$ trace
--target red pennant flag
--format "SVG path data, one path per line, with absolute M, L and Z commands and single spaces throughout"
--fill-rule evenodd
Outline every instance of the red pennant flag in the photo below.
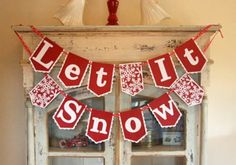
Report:
M 182 115 L 182 114 L 176 105 L 173 100 L 168 94 L 165 94 L 160 97 L 156 99 L 150 103 L 148 105 L 151 110 L 151 111 L 158 122 L 162 128 L 171 127 L 175 127 L 178 122 L 180 119 Z
M 170 55 L 171 54 L 164 54 L 164 55 L 156 57 L 156 58 L 151 59 L 147 61 L 152 75 L 152 77 L 156 87 L 169 88 L 178 78 L 177 72 L 176 72 L 174 64 L 172 59 Z
M 207 58 L 205 57 L 203 53 L 193 39 L 191 39 L 189 40 L 175 49 L 175 53 L 176 53 L 178 59 L 184 68 L 185 68 L 186 72 L 191 73 L 197 73 L 202 71 L 207 62 Z
M 65 87 L 69 87 L 71 88 L 76 87 L 80 87 L 87 70 L 89 65 L 89 60 L 83 58 L 74 54 L 70 53 L 69 53 L 66 58 L 58 76 L 58 79 L 62 82 Z
M 43 108 L 47 107 L 56 97 L 60 92 L 61 88 L 49 75 L 46 75 L 29 93 L 29 95 L 31 99 L 32 104 L 35 106 Z
M 137 143 L 141 140 L 147 135 L 147 131 L 144 119 L 143 113 L 141 109 L 137 108 L 138 109 L 133 109 L 125 112 L 121 112 L 119 117 L 120 121 L 120 124 L 122 128 L 123 134 L 125 140 L 129 140 L 129 141 Z
M 112 90 L 113 77 L 115 68 L 115 65 L 111 64 L 107 64 L 92 62 L 92 65 L 90 71 L 90 75 L 88 89 L 89 90 L 93 93 L 98 97 L 102 96 L 111 92 Z
M 62 54 L 63 52 L 63 48 L 62 48 L 54 42 L 49 39 L 45 37 L 45 38 L 41 40 L 35 51 L 34 51 L 29 59 L 33 67 L 36 72 L 50 73 L 51 70 L 56 63 L 59 58 Z
M 92 109 L 91 113 L 90 111 L 90 116 L 88 122 L 86 134 L 93 142 L 98 143 L 105 142 L 103 141 L 109 140 L 111 132 L 113 120 L 113 113 L 109 112 L 107 112 L 99 110 Z
M 74 129 L 79 121 L 81 117 L 84 112 L 84 111 L 87 106 L 73 98 L 74 97 L 66 96 L 63 100 L 55 113 L 54 112 L 53 118 L 55 122 L 60 129 Z
M 193 106 L 196 105 L 201 104 L 204 96 L 204 91 L 191 77 L 187 74 L 183 75 L 172 87 L 173 88 L 175 93 L 189 106 Z
M 121 81 L 121 85 L 122 91 L 123 92 L 132 96 L 134 96 L 140 92 L 144 89 L 143 77 L 142 68 L 142 63 L 130 63 L 126 64 L 120 64 L 119 67 Z

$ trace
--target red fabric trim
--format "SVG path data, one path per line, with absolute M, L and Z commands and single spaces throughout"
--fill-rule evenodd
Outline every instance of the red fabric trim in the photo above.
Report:
M 203 49 L 204 54 L 208 49 L 209 47 L 212 43 L 212 42 L 215 38 L 218 33 L 220 33 L 222 38 L 224 38 L 223 34 L 220 28 L 219 31 L 215 32 L 212 38 L 208 41 Z
M 30 56 L 32 53 L 29 47 L 25 42 L 22 37 L 19 33 L 15 31 L 15 33 L 19 39 L 25 49 L 28 53 Z
M 209 30 L 213 25 L 207 25 L 207 26 L 197 33 L 193 38 L 193 40 L 196 40 Z
M 44 36 L 37 28 L 32 25 L 30 26 L 33 32 L 37 35 L 42 38 L 44 38 Z

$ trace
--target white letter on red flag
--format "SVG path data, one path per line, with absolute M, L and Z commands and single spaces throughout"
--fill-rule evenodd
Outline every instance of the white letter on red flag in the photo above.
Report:
M 74 129 L 79 121 L 81 117 L 84 112 L 84 111 L 87 106 L 72 97 L 68 96 L 66 96 L 61 103 L 59 107 L 53 116 L 53 118 L 55 122 L 61 130 L 62 129 Z
M 144 119 L 142 110 L 137 108 L 138 109 L 133 109 L 128 111 L 122 112 L 121 112 L 119 117 L 120 121 L 120 124 L 122 128 L 123 134 L 125 140 L 129 140 L 129 141 L 137 143 L 141 140 L 147 135 L 147 131 Z
M 99 110 L 92 109 L 91 113 L 90 111 L 90 116 L 88 122 L 86 136 L 88 136 L 92 141 L 96 143 L 100 143 L 105 141 L 109 139 L 110 137 L 112 127 L 113 117 L 113 113 L 109 112 L 107 112 Z
M 172 87 L 173 88 L 175 93 L 189 106 L 193 106 L 196 105 L 201 104 L 204 96 L 204 91 L 191 77 L 187 74 L 183 75 Z
M 90 71 L 90 75 L 88 89 L 89 90 L 97 96 L 102 96 L 111 92 L 112 91 L 112 87 L 114 71 L 115 66 L 112 64 L 105 64 L 93 62 L 92 61 L 92 65 Z
M 56 97 L 60 92 L 61 88 L 49 75 L 46 75 L 29 93 L 30 98 L 33 105 L 36 106 L 43 108 L 47 107 Z
M 180 111 L 176 105 L 173 100 L 168 94 L 165 94 L 160 97 L 156 99 L 150 103 L 148 105 L 151 110 L 151 111 L 158 122 L 161 126 L 162 128 L 171 127 L 175 127 L 178 122 L 180 119 L 182 115 Z
M 123 92 L 132 96 L 134 96 L 140 92 L 144 89 L 143 77 L 142 68 L 142 64 L 140 63 L 129 63 L 127 64 L 120 64 L 119 67 L 121 81 L 121 85 L 122 91 Z
M 175 54 L 176 52 L 177 57 L 184 68 L 185 68 L 186 72 L 191 73 L 195 73 L 200 72 L 202 71 L 204 67 L 207 62 L 207 58 L 205 57 L 203 53 L 193 39 L 191 39 L 189 40 L 175 49 Z
M 178 78 L 178 76 L 176 72 L 175 67 L 173 63 L 172 59 L 170 56 L 170 54 L 164 54 L 164 55 L 156 57 L 156 58 L 151 59 L 147 61 L 152 75 L 152 77 L 156 87 L 158 87 L 169 88 Z
M 29 59 L 35 71 L 38 72 L 49 73 L 59 58 L 62 54 L 63 50 L 63 48 L 62 48 L 54 42 L 45 37 L 39 44 L 36 49 L 32 54 L 30 58 Z
M 61 80 L 61 81 L 65 87 L 70 87 L 70 88 L 74 87 L 78 87 L 82 85 L 81 84 L 86 73 L 87 69 L 89 65 L 89 61 L 88 60 L 74 54 L 70 53 L 69 52 L 66 58 L 58 76 L 58 79 Z

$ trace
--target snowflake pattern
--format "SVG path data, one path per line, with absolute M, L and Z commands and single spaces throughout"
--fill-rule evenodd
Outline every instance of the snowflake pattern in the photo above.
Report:
M 187 105 L 192 106 L 197 105 L 202 103 L 203 98 L 204 94 L 204 90 L 187 74 L 183 75 L 172 87 L 174 90 L 174 91 Z
M 130 63 L 126 64 L 120 64 L 119 67 L 121 82 L 121 84 L 122 92 L 126 93 L 130 95 L 134 96 L 138 93 L 142 91 L 144 88 L 143 78 L 142 69 L 142 64 L 140 63 Z
M 46 75 L 29 93 L 29 94 L 32 104 L 38 107 L 44 108 L 48 106 L 54 99 L 59 93 L 61 89 L 59 85 L 48 75 Z

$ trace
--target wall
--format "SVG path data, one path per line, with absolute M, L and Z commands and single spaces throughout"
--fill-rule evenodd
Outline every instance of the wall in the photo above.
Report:
M 161 6 L 169 12 L 174 20 L 167 23 L 170 24 L 174 22 L 174 24 L 201 24 L 218 23 L 222 24 L 225 37 L 223 40 L 218 36 L 211 48 L 212 59 L 216 62 L 211 67 L 209 95 L 208 145 L 208 159 L 207 161 L 209 165 L 221 165 L 223 164 L 232 165 L 236 164 L 235 150 L 236 146 L 236 124 L 234 118 L 236 111 L 234 107 L 234 93 L 236 90 L 234 84 L 236 78 L 234 72 L 236 68 L 234 63 L 236 59 L 234 51 L 235 43 L 234 43 L 236 23 L 235 11 L 236 5 L 235 0 L 197 0 L 180 0 L 176 1 L 168 0 L 159 0 Z M 0 164 L 5 165 L 10 165 L 14 164 L 21 165 L 26 165 L 26 114 L 24 110 L 24 95 L 22 86 L 22 70 L 20 65 L 21 45 L 11 29 L 11 25 L 22 24 L 26 25 L 30 24 L 39 25 L 60 25 L 60 22 L 53 18 L 54 13 L 68 0 L 53 0 L 49 1 L 45 0 L 38 1 L 34 0 L 26 0 L 22 1 L 12 0 L 0 0 L 0 51 L 0 89 L 1 93 L 0 98 L 0 103 L 1 107 L 0 114 L 0 128 L 1 132 L 0 141 Z M 119 12 L 120 24 L 126 25 L 129 24 L 138 24 L 140 21 L 140 13 L 139 0 L 120 0 Z M 106 0 L 87 0 L 85 22 L 88 24 L 105 24 L 107 12 L 106 9 Z

